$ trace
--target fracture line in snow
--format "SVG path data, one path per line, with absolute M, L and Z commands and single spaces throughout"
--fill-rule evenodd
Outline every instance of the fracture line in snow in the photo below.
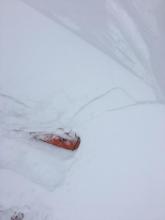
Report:
M 123 89 L 119 87 L 114 87 L 101 94 L 93 98 L 86 103 L 81 106 L 74 114 L 71 118 L 71 120 L 72 120 L 85 109 L 90 105 L 95 102 L 99 100 L 112 92 L 116 90 L 122 91 L 124 93 L 132 100 L 135 101 L 134 97 L 131 96 L 128 92 Z
M 113 108 L 108 109 L 103 112 L 100 113 L 92 117 L 91 117 L 87 120 L 81 121 L 83 122 L 78 123 L 78 125 L 82 125 L 95 119 L 102 116 L 106 113 L 110 113 L 112 112 L 119 111 L 135 107 L 143 106 L 148 105 L 162 105 L 164 108 L 165 104 L 165 101 L 157 101 L 148 100 L 144 101 L 136 101 L 136 102 L 131 104 L 125 105 L 119 107 Z
M 165 101 L 158 101 L 148 100 L 146 101 L 138 101 L 134 103 L 126 105 L 119 107 L 108 109 L 107 108 L 106 112 L 118 111 L 129 108 L 134 107 L 136 107 L 142 105 L 154 105 L 158 104 L 161 105 L 165 105 Z
M 8 99 L 14 102 L 27 108 L 31 108 L 29 106 L 22 102 L 12 96 L 6 95 L 7 94 L 0 93 L 0 96 Z

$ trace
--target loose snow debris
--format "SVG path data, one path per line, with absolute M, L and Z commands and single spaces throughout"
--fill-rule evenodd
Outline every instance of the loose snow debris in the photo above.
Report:
M 11 220 L 23 220 L 24 216 L 24 214 L 20 212 L 16 213 L 18 212 L 13 212 L 15 213 L 11 216 Z

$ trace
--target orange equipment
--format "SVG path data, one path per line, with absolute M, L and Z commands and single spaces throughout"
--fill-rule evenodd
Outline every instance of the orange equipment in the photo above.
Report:
M 66 132 L 62 129 L 58 129 L 56 133 L 52 134 L 53 133 L 36 132 L 31 132 L 31 135 L 37 140 L 39 140 L 47 143 L 50 144 L 54 145 L 58 147 L 70 150 L 76 150 L 79 146 L 81 141 L 79 136 L 74 132 L 71 131 L 67 132 Z

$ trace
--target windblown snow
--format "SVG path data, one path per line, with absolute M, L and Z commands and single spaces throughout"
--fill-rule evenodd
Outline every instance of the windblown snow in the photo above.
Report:
M 165 110 L 162 92 L 162 87 L 154 74 L 156 64 L 153 64 L 153 57 L 143 34 L 139 32 L 133 20 L 119 1 L 106 1 L 107 12 L 114 18 L 107 25 L 109 35 L 104 36 L 104 29 L 96 34 L 93 30 L 87 31 L 83 20 L 75 25 L 76 16 L 69 19 L 61 12 L 61 18 L 57 11 L 54 20 L 51 14 L 44 11 L 45 16 L 41 12 L 45 8 L 42 0 L 40 12 L 35 9 L 37 5 L 32 5 L 32 1 L 25 1 L 34 8 L 19 0 L 0 0 L 0 7 L 0 142 L 0 220 L 11 220 L 13 214 L 21 216 L 19 220 L 82 220 L 111 220 L 165 220 L 165 173 L 164 149 Z M 80 136 L 82 141 L 79 149 L 73 152 L 57 148 L 42 142 L 38 142 L 30 137 L 29 132 L 35 131 L 52 132 L 61 127 L 65 129 L 76 131 Z M 129 7 L 128 0 L 124 7 Z M 46 4 L 50 6 L 50 1 Z M 67 27 L 71 28 L 72 32 Z

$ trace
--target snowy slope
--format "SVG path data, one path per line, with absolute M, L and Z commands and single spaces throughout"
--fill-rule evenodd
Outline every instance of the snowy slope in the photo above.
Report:
M 165 31 L 164 27 L 165 15 L 164 11 L 165 5 L 164 0 L 105 0 L 72 0 L 68 1 L 62 0 L 45 1 L 39 0 L 22 0 L 32 7 L 36 9 L 54 21 L 63 25 L 71 31 L 93 45 L 94 46 L 110 57 L 118 61 L 119 64 L 128 69 L 131 70 L 130 72 L 148 83 L 155 88 L 158 98 L 164 100 L 165 95 L 164 64 L 165 51 L 164 40 Z
M 1 34 L 0 39 L 0 60 L 1 64 L 0 75 L 0 152 L 0 219 L 8 220 L 13 212 L 18 209 L 25 213 L 25 219 L 32 220 L 49 219 L 53 220 L 78 219 L 119 219 L 123 220 L 140 219 L 165 219 L 164 202 L 165 196 L 164 187 L 165 179 L 163 175 L 165 166 L 164 157 L 164 135 L 165 109 L 163 103 L 158 103 L 155 89 L 150 85 L 113 59 L 107 56 L 60 25 L 47 18 L 22 2 L 17 0 L 0 0 L 0 12 L 1 16 L 0 25 Z M 79 150 L 75 152 L 69 152 L 61 149 L 57 149 L 43 143 L 38 143 L 30 138 L 26 132 L 31 131 L 53 131 L 59 127 L 76 130 L 81 137 L 82 143 Z M 139 39 L 138 44 L 144 43 Z

